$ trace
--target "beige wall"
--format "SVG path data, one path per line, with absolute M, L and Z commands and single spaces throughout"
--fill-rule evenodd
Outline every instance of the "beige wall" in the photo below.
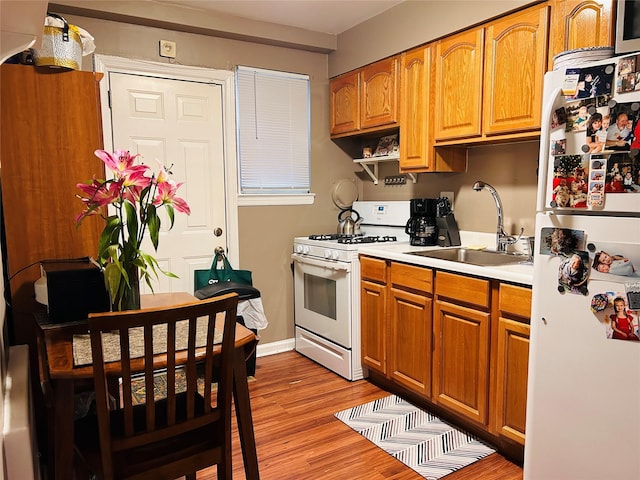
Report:
M 470 188 L 475 180 L 481 179 L 495 186 L 502 196 L 508 228 L 513 232 L 522 226 L 531 234 L 533 224 L 538 143 L 534 142 L 469 149 L 469 172 L 457 174 L 419 174 L 417 183 L 398 187 L 375 186 L 348 155 L 329 139 L 329 64 L 359 66 L 427 41 L 427 37 L 409 35 L 416 30 L 429 31 L 428 37 L 441 36 L 440 24 L 452 26 L 446 28 L 459 29 L 467 13 L 474 12 L 472 24 L 501 10 L 510 10 L 526 2 L 506 0 L 490 2 L 405 2 L 393 10 L 394 24 L 401 28 L 377 28 L 377 19 L 340 36 L 340 49 L 331 55 L 293 48 L 270 45 L 271 41 L 258 43 L 197 33 L 158 27 L 91 18 L 83 15 L 66 14 L 71 23 L 81 26 L 95 37 L 96 53 L 156 61 L 167 61 L 158 57 L 158 41 L 162 39 L 176 41 L 178 55 L 175 63 L 221 69 L 231 69 L 238 64 L 310 74 L 311 78 L 311 134 L 312 190 L 316 195 L 315 203 L 309 206 L 239 207 L 240 264 L 236 267 L 253 270 L 255 285 L 261 292 L 270 327 L 261 332 L 261 344 L 292 338 L 293 334 L 293 306 L 291 264 L 290 256 L 293 236 L 336 231 L 338 209 L 331 202 L 331 185 L 340 178 L 356 178 L 363 200 L 396 199 L 437 196 L 441 191 L 454 191 L 456 215 L 461 229 L 494 232 L 496 223 L 495 206 L 488 192 L 475 192 Z M 422 3 L 450 5 L 443 18 L 435 18 L 432 9 L 425 13 Z M 398 174 L 396 162 L 380 165 L 380 176 Z M 488 7 L 470 9 L 468 3 L 490 4 Z M 180 23 L 180 17 L 171 16 L 173 23 Z M 352 37 L 353 48 L 346 42 Z M 374 39 L 367 32 L 377 32 Z M 397 10 L 407 3 L 404 12 Z M 83 68 L 91 69 L 87 61 Z
M 497 224 L 496 206 L 491 196 L 487 191 L 477 192 L 471 188 L 475 180 L 481 180 L 494 186 L 500 195 L 504 208 L 505 230 L 511 233 L 519 233 L 521 228 L 525 229 L 525 235 L 533 235 L 537 181 L 536 171 L 538 160 L 538 141 L 469 148 L 468 153 L 468 164 L 466 173 L 425 173 L 417 175 L 417 181 L 414 185 L 409 178 L 404 186 L 385 186 L 383 180 L 376 186 L 364 173 L 357 173 L 361 180 L 364 199 L 400 200 L 419 197 L 437 197 L 443 191 L 454 192 L 454 212 L 460 229 L 465 230 L 487 232 L 495 232 Z M 381 163 L 379 167 L 380 176 L 397 175 L 397 164 Z

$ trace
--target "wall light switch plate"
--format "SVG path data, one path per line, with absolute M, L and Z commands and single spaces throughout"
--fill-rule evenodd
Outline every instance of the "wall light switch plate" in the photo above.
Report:
M 447 197 L 449 200 L 451 207 L 452 212 L 454 209 L 454 193 L 452 192 L 440 192 L 440 197 Z
M 160 40 L 159 45 L 159 54 L 161 57 L 172 58 L 176 58 L 176 42 L 164 40 Z

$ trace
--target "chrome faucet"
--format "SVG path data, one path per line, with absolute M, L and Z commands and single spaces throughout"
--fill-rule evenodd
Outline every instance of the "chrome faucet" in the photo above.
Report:
M 501 200 L 495 188 L 489 184 L 482 181 L 476 181 L 472 188 L 476 191 L 480 191 L 484 189 L 488 190 L 494 199 L 497 209 L 497 222 L 496 245 L 496 251 L 501 252 L 507 252 L 507 246 L 516 243 L 522 235 L 524 228 L 517 238 L 513 236 L 509 235 L 504 232 L 503 215 L 503 209 Z

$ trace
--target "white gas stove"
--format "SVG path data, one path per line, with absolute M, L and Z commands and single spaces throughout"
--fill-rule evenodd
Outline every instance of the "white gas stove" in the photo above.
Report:
M 386 243 L 409 242 L 409 236 L 404 230 L 410 214 L 410 201 L 400 201 L 372 202 L 354 202 L 353 208 L 362 218 L 361 235 L 349 236 L 333 234 L 322 234 L 295 238 L 293 250 L 296 350 L 349 380 L 356 380 L 363 377 L 360 355 L 360 280 L 358 250 L 359 246 L 374 243 Z

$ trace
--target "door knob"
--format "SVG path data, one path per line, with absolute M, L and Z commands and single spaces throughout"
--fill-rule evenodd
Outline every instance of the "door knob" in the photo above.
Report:
M 224 255 L 225 251 L 225 248 L 221 246 L 217 246 L 214 251 L 216 255 L 217 254 L 221 254 Z
M 221 236 L 223 232 L 221 228 L 220 227 L 216 227 L 214 230 L 214 236 L 219 237 Z

